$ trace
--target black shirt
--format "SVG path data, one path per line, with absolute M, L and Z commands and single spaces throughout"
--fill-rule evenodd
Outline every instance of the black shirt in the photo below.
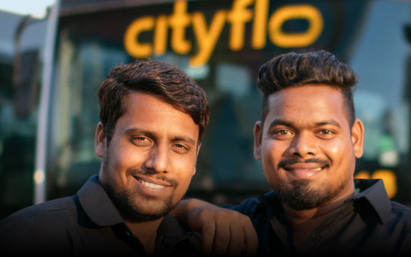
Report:
M 338 212 L 328 219 L 313 232 L 296 253 L 292 241 L 292 235 L 284 215 L 282 204 L 274 191 L 255 198 L 249 198 L 237 206 L 228 206 L 228 208 L 238 211 L 249 216 L 258 234 L 259 244 L 257 256 L 406 256 L 411 257 L 411 209 L 389 200 L 381 180 L 355 180 L 357 192 L 351 199 L 345 201 Z
M 144 248 L 140 241 L 132 233 L 125 223 L 98 180 L 97 176 L 92 176 L 79 191 L 76 195 L 47 202 L 26 208 L 8 217 L 0 222 L 0 253 L 10 255 L 20 256 L 27 255 L 34 256 L 38 255 L 44 256 L 146 256 Z M 183 256 L 190 255 L 197 256 L 201 253 L 188 240 L 190 236 L 171 215 L 167 214 L 163 219 L 158 229 L 154 256 Z

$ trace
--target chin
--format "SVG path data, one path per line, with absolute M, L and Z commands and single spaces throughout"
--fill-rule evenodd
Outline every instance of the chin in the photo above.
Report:
M 163 203 L 164 204 L 155 204 L 153 207 L 152 205 L 148 206 L 143 206 L 136 204 L 129 204 L 121 206 L 122 207 L 118 206 L 119 210 L 120 208 L 122 212 L 127 214 L 127 219 L 132 222 L 148 222 L 157 220 L 163 217 L 169 213 L 174 207 L 175 206 L 171 205 Z
M 283 182 L 279 184 L 278 190 L 274 189 L 277 193 L 282 202 L 287 204 L 291 207 L 296 210 L 309 210 L 317 207 L 333 198 L 335 193 L 328 187 L 324 187 L 321 189 L 316 189 L 320 187 L 313 188 L 312 184 L 314 181 L 310 179 L 296 179 L 289 182 Z
M 166 199 L 160 199 L 154 196 L 138 194 L 129 190 L 117 191 L 110 185 L 106 185 L 105 189 L 109 197 L 115 206 L 119 211 L 122 215 L 125 220 L 134 223 L 155 221 L 163 217 L 167 214 L 173 209 L 175 204 L 174 205 L 172 201 L 173 195 L 168 196 Z

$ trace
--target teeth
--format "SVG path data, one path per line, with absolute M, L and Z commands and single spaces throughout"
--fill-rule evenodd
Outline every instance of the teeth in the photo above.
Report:
M 313 169 L 319 171 L 323 168 L 320 167 L 315 169 Z
M 147 182 L 147 181 L 140 180 L 141 183 L 151 188 L 160 189 L 160 188 L 164 188 L 165 186 L 155 184 Z

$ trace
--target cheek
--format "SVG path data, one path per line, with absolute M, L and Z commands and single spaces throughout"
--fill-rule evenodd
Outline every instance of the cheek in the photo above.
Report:
M 261 150 L 262 160 L 262 164 L 267 165 L 269 166 L 266 168 L 275 167 L 276 167 L 276 165 L 282 158 L 288 146 L 287 145 L 284 141 L 277 141 L 270 139 L 264 139 Z
M 108 157 L 110 158 L 110 167 L 111 171 L 115 173 L 114 176 L 121 177 L 125 177 L 126 171 L 133 168 L 140 169 L 143 162 L 146 157 L 147 153 L 138 150 L 138 148 L 133 146 L 129 144 L 120 144 L 116 146 L 115 151 L 111 151 Z
M 195 172 L 196 156 L 195 154 L 191 155 L 191 153 L 189 156 L 185 155 L 179 155 L 171 156 L 172 164 L 171 163 L 172 168 L 171 169 L 170 176 L 175 178 L 179 181 L 179 185 L 177 190 L 183 194 L 184 194 L 188 187 Z
M 347 161 L 350 156 L 348 156 L 352 154 L 352 147 L 351 142 L 343 139 L 335 139 L 337 140 L 325 141 L 321 144 L 322 152 L 324 152 L 327 157 L 332 161 L 332 164 L 336 165 L 340 165 Z
M 264 174 L 268 183 L 275 186 L 278 182 L 280 177 L 282 176 L 276 168 L 278 163 L 282 158 L 282 157 L 286 148 L 282 142 L 269 139 L 264 139 L 263 144 L 261 150 L 261 163 Z
M 263 158 L 273 158 L 271 157 L 275 152 L 273 151 L 274 145 L 274 143 L 270 140 L 266 138 L 264 138 L 262 139 L 261 154 Z
M 188 190 L 192 178 L 193 172 L 194 171 L 191 171 L 184 174 L 180 174 L 177 179 L 179 183 L 178 182 L 178 186 L 175 190 L 172 197 L 173 197 L 173 204 L 175 204 L 179 202 Z
M 191 177 L 196 164 L 197 156 L 195 152 L 190 152 L 186 154 L 179 154 L 174 152 L 170 150 L 169 155 L 169 159 L 171 166 L 171 173 L 175 172 L 179 176 L 184 177 L 189 176 Z

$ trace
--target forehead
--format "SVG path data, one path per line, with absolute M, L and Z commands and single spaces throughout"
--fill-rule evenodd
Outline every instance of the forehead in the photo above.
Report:
M 265 122 L 270 122 L 275 119 L 279 119 L 297 123 L 306 123 L 304 124 L 317 123 L 326 120 L 334 119 L 343 126 L 348 125 L 348 121 L 344 109 L 344 99 L 341 90 L 327 85 L 306 85 L 287 88 L 270 95 L 268 98 L 268 111 Z
M 115 127 L 122 131 L 135 128 L 153 132 L 164 133 L 175 136 L 182 134 L 192 137 L 196 140 L 198 139 L 199 128 L 190 115 L 177 109 L 176 108 L 159 97 L 144 93 L 136 92 L 127 96 L 126 105 L 126 111 L 118 120 Z

